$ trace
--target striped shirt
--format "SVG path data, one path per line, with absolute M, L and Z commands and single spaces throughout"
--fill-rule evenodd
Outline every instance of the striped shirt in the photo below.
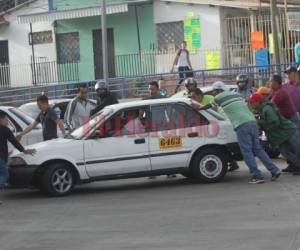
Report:
M 232 124 L 235 129 L 244 124 L 253 121 L 255 121 L 255 117 L 249 109 L 246 102 L 245 101 L 238 93 L 229 92 L 228 90 L 217 95 L 214 99 L 214 105 L 220 106 Z

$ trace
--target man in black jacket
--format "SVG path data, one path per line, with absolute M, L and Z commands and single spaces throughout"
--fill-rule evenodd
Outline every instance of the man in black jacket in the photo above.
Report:
M 95 109 L 91 110 L 91 116 L 92 116 L 97 113 L 101 110 L 107 106 L 115 104 L 119 103 L 118 102 L 117 98 L 107 89 L 105 82 L 101 81 L 98 81 L 95 86 L 95 90 L 97 94 L 98 98 L 97 99 L 97 105 Z
M 33 149 L 24 149 L 24 148 L 17 140 L 13 134 L 7 126 L 8 124 L 8 116 L 6 112 L 0 110 L 0 189 L 4 188 L 8 179 L 9 175 L 7 167 L 7 162 L 9 153 L 8 152 L 8 142 L 9 142 L 17 149 L 25 154 L 29 154 L 31 155 L 35 154 L 36 151 Z M 0 204 L 2 204 L 1 200 Z

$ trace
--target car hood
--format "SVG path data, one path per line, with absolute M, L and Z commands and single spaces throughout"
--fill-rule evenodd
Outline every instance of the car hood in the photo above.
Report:
M 42 151 L 49 149 L 52 151 L 53 148 L 61 148 L 65 147 L 70 144 L 70 142 L 74 141 L 74 139 L 57 138 L 59 139 L 55 139 L 47 141 L 40 142 L 35 144 L 29 145 L 24 148 L 29 149 L 33 149 L 37 150 L 38 154 L 41 150 Z M 17 155 L 23 154 L 16 150 L 14 150 L 12 155 L 10 156 L 13 157 Z

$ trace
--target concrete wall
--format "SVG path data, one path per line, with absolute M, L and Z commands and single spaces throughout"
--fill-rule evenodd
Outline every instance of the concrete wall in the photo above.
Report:
M 8 40 L 9 54 L 10 71 L 10 75 L 12 86 L 18 86 L 23 84 L 27 84 L 32 82 L 32 78 L 30 65 L 31 61 L 32 51 L 31 45 L 29 45 L 28 35 L 30 31 L 30 27 L 29 24 L 19 24 L 17 21 L 17 16 L 22 15 L 34 13 L 47 11 L 48 7 L 48 3 L 47 0 L 39 0 L 27 6 L 25 6 L 15 11 L 4 16 L 9 23 L 8 25 L 0 25 L 0 40 Z M 56 56 L 55 43 L 54 41 L 49 44 L 42 44 L 34 46 L 36 58 L 41 57 L 48 61 L 56 61 Z M 37 23 L 33 25 L 33 32 L 53 30 L 53 27 L 51 23 Z M 53 40 L 55 39 L 53 32 Z
M 181 3 L 168 3 L 157 0 L 154 3 L 154 20 L 155 24 L 168 22 L 183 21 L 186 16 L 188 12 L 193 12 L 195 16 L 199 16 L 200 20 L 201 38 L 201 42 L 202 46 L 199 51 L 191 56 L 192 65 L 194 69 L 205 69 L 205 51 L 218 49 L 219 51 L 222 46 L 221 33 L 221 28 L 220 7 L 213 7 L 206 5 L 192 5 Z M 157 56 L 157 72 L 165 72 L 170 69 L 174 56 L 166 55 Z M 222 61 L 220 52 L 220 54 L 220 64 Z
M 93 36 L 92 34 L 93 30 L 100 29 L 101 25 L 101 17 L 88 17 L 86 18 L 81 18 L 69 20 L 59 21 L 56 22 L 56 33 L 79 32 L 80 46 L 80 64 L 79 68 L 80 80 L 87 80 L 94 79 L 94 64 L 93 41 Z M 107 17 L 107 24 L 108 28 L 113 28 L 114 32 L 115 51 L 115 55 L 125 55 L 138 53 L 138 43 L 136 22 L 134 10 L 134 6 L 129 6 L 129 11 L 125 13 L 114 14 Z M 139 27 L 140 26 L 141 49 L 148 51 L 154 42 L 153 10 L 153 6 L 151 5 L 138 6 Z M 117 65 L 117 71 L 119 70 Z

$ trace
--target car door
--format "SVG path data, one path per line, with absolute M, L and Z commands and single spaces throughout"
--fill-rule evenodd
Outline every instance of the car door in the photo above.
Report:
M 94 177 L 109 176 L 140 173 L 144 173 L 150 171 L 149 144 L 149 131 L 145 131 L 142 133 L 138 132 L 127 134 L 123 127 L 125 126 L 124 119 L 124 113 L 128 110 L 121 110 L 121 111 L 113 115 L 108 119 L 100 124 L 96 132 L 86 140 L 85 139 L 84 148 L 86 169 L 89 176 Z M 143 113 L 147 107 L 139 108 L 139 112 L 143 115 Z
M 186 167 L 188 166 L 188 161 L 194 149 L 205 142 L 207 134 L 209 137 L 209 121 L 202 115 L 198 112 L 194 110 L 186 104 L 182 103 L 169 103 L 171 104 L 155 105 L 151 106 L 152 122 L 150 141 L 150 155 L 152 170 L 165 169 L 170 169 Z

